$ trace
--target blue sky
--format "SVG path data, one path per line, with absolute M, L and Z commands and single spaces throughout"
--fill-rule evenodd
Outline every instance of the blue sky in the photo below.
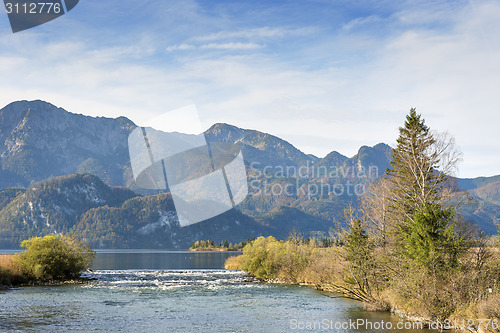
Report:
M 361 145 L 372 145 L 382 142 L 394 145 L 401 124 L 410 107 L 417 107 L 431 128 L 453 134 L 464 155 L 458 176 L 470 177 L 500 174 L 500 145 L 498 125 L 500 121 L 500 3 L 495 1 L 352 1 L 316 0 L 272 1 L 209 1 L 173 0 L 113 1 L 81 0 L 79 5 L 63 17 L 28 31 L 12 34 L 6 14 L 0 22 L 0 105 L 22 99 L 42 99 L 73 112 L 96 116 L 117 117 L 123 115 L 140 124 L 159 114 L 195 103 L 205 128 L 216 122 L 225 122 L 274 134 L 287 140 L 305 152 L 322 157 L 333 150 L 352 157 Z

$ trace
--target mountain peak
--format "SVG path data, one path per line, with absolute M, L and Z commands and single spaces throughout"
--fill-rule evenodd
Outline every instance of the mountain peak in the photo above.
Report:
M 29 108 L 30 106 L 34 106 L 38 107 L 42 106 L 55 107 L 54 105 L 48 102 L 42 100 L 36 99 L 38 100 L 20 100 L 12 102 L 7 105 L 3 108 L 2 109 L 24 108 Z
M 392 148 L 388 145 L 384 143 L 378 143 L 377 145 L 371 146 L 364 145 L 359 148 L 358 153 L 355 157 L 366 152 L 377 151 L 389 156 L 389 158 L 391 153 L 392 155 Z
M 341 154 L 336 151 L 332 151 L 319 161 L 319 162 L 318 166 L 323 165 L 330 167 L 333 166 L 339 167 L 343 165 L 343 163 L 349 159 L 345 156 Z
M 372 147 L 375 148 L 373 149 L 384 151 L 384 152 L 390 150 L 392 151 L 392 146 L 391 148 L 388 144 L 384 143 L 379 143 Z
M 128 135 L 135 126 L 131 121 L 123 117 L 115 119 L 100 117 L 96 118 L 79 114 L 71 113 L 50 103 L 39 100 L 28 101 L 24 100 L 11 103 L 0 109 L 0 186 L 4 187 L 15 186 L 27 186 L 31 183 L 52 177 L 77 172 L 89 172 L 99 175 L 110 184 L 117 185 L 124 185 L 124 175 L 123 166 L 129 159 L 127 143 Z
M 207 131 L 227 130 L 244 130 L 236 126 L 226 123 L 217 123 L 213 124 Z
M 239 140 L 245 136 L 246 130 L 237 127 L 226 123 L 216 123 L 209 128 L 205 133 L 207 140 L 212 141 L 226 142 L 230 141 L 235 142 Z
M 21 119 L 28 116 L 33 117 L 37 117 L 50 115 L 51 117 L 58 117 L 71 116 L 83 117 L 86 119 L 100 119 L 110 121 L 115 120 L 127 128 L 136 126 L 131 120 L 123 116 L 114 119 L 106 117 L 94 117 L 86 115 L 70 112 L 49 102 L 37 99 L 38 100 L 21 100 L 12 102 L 0 109 L 0 121 L 5 121 L 6 117 L 12 118 L 21 117 Z
M 380 143 L 372 147 L 367 146 L 363 146 L 359 149 L 357 154 L 349 160 L 352 165 L 363 166 L 366 168 L 373 166 L 377 167 L 378 171 L 378 176 L 380 176 L 384 173 L 386 169 L 390 167 L 390 161 L 392 157 L 392 149 L 388 144 Z
M 25 100 L 21 100 L 10 103 L 1 109 L 0 108 L 0 113 L 3 118 L 10 116 L 25 117 L 34 113 L 45 113 L 57 111 L 62 112 L 67 112 L 63 109 L 59 108 L 52 104 L 41 100 L 30 100 L 32 101 Z

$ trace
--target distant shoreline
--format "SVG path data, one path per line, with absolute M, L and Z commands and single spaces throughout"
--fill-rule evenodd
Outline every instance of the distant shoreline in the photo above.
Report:
M 20 253 L 24 250 L 20 249 L 0 249 L 0 255 L 12 255 Z
M 219 248 L 191 248 L 187 251 L 194 252 L 241 252 L 243 251 L 235 249 Z

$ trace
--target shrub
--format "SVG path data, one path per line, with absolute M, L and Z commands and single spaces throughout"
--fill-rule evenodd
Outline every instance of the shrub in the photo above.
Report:
M 241 269 L 249 272 L 256 277 L 263 279 L 276 279 L 277 268 L 274 262 L 269 258 L 270 252 L 268 248 L 270 244 L 279 243 L 274 237 L 263 238 L 265 237 L 260 237 L 248 244 L 244 247 L 241 262 Z
M 87 246 L 73 237 L 58 235 L 49 235 L 44 237 L 37 237 L 26 240 L 21 243 L 21 247 L 27 250 L 18 256 L 18 262 L 24 274 L 30 278 L 42 281 L 53 280 L 62 280 L 78 278 L 82 270 L 89 267 L 94 257 L 94 252 Z
M 255 276 L 265 280 L 274 279 L 290 283 L 299 283 L 303 282 L 304 276 L 304 272 L 310 261 L 314 248 L 310 245 L 299 243 L 292 239 L 285 241 L 278 241 L 273 236 L 266 238 L 260 237 L 246 245 L 243 249 L 243 254 L 238 260 L 239 265 L 237 267 L 249 272 Z M 234 263 L 235 258 L 229 262 Z

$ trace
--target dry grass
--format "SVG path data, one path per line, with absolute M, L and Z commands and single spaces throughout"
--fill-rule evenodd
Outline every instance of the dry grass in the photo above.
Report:
M 21 268 L 17 265 L 16 260 L 16 255 L 0 255 L 0 285 L 8 285 L 18 283 L 23 281 L 24 279 Z
M 6 255 L 0 255 L 0 267 L 6 270 L 11 270 L 13 267 L 13 261 L 14 255 L 10 255 L 4 254 Z
M 225 269 L 232 270 L 240 270 L 241 268 L 241 257 L 243 256 L 239 255 L 241 256 L 232 256 L 227 258 L 225 262 Z
M 500 295 L 496 294 L 497 295 L 493 295 L 487 299 L 479 303 L 478 310 L 478 315 L 482 317 L 479 318 L 493 318 L 497 319 L 500 318 Z M 496 329 L 490 330 L 493 332 L 500 332 L 500 328 L 499 330 L 497 326 Z

